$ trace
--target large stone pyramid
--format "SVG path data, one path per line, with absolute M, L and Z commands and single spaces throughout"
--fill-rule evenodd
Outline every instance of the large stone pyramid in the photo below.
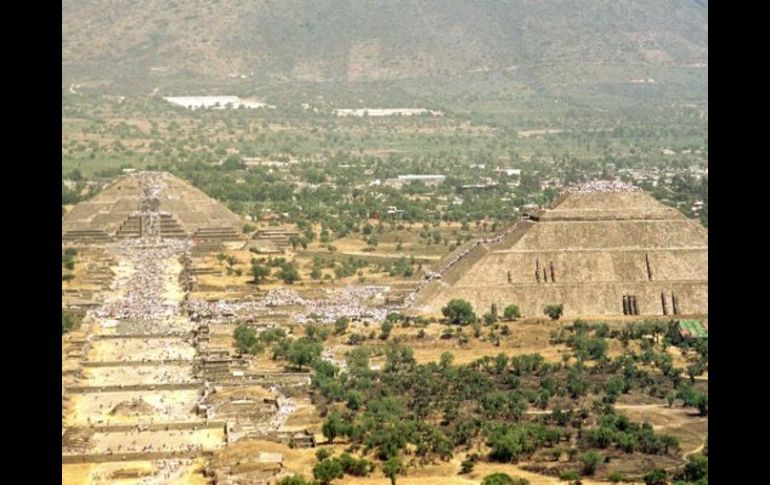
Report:
M 544 305 L 564 303 L 564 316 L 708 314 L 708 257 L 707 230 L 697 222 L 686 218 L 678 211 L 662 204 L 644 192 L 627 190 L 584 192 L 579 190 L 563 194 L 547 208 L 529 212 L 507 233 L 495 239 L 471 242 L 442 260 L 437 267 L 440 277 L 424 285 L 417 294 L 413 309 L 434 313 L 455 297 L 469 300 L 480 315 L 496 304 L 501 314 L 504 307 L 512 303 L 518 304 L 524 316 L 542 316 Z
M 62 219 L 62 240 L 84 240 L 100 242 L 124 238 L 139 238 L 142 234 L 142 211 L 150 210 L 159 213 L 161 235 L 168 238 L 221 239 L 236 239 L 240 237 L 242 226 L 240 218 L 223 205 L 187 182 L 165 172 L 138 172 L 121 177 L 92 198 L 78 204 Z

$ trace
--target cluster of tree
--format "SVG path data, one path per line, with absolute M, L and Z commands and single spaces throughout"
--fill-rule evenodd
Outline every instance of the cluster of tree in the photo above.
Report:
M 506 463 L 517 462 L 523 457 L 531 455 L 539 448 L 545 446 L 552 447 L 564 440 L 569 438 L 569 433 L 557 428 L 549 428 L 539 424 L 529 423 L 523 423 L 512 425 L 501 425 L 494 428 L 489 432 L 487 444 L 490 448 L 489 456 L 491 460 Z
M 273 359 L 285 359 L 294 367 L 300 370 L 316 362 L 322 351 L 322 341 L 328 336 L 328 332 L 307 332 L 307 336 L 300 338 L 289 338 L 283 330 L 279 328 L 270 329 L 258 332 L 247 325 L 239 325 L 235 330 L 233 336 L 235 340 L 237 350 L 241 353 L 248 354 L 259 354 L 271 346 Z
M 368 263 L 364 260 L 351 257 L 343 261 L 339 265 L 335 265 L 334 270 L 335 277 L 339 279 L 352 276 L 359 272 L 364 268 L 368 267 Z
M 467 447 L 479 437 L 485 438 L 490 450 L 488 458 L 498 461 L 515 461 L 545 446 L 555 446 L 573 433 L 567 426 L 581 429 L 590 417 L 587 411 L 558 411 L 542 417 L 543 423 L 526 422 L 524 413 L 530 404 L 546 408 L 551 397 L 557 394 L 577 400 L 591 392 L 613 394 L 627 392 L 631 385 L 621 376 L 625 367 L 619 362 L 603 360 L 604 364 L 587 368 L 579 361 L 572 365 L 547 362 L 538 354 L 509 357 L 504 354 L 484 357 L 466 365 L 453 366 L 451 353 L 444 353 L 438 363 L 417 364 L 410 348 L 394 343 L 385 348 L 385 366 L 380 372 L 370 369 L 368 349 L 358 346 L 346 355 L 348 370 L 343 373 L 329 362 L 317 362 L 312 380 L 314 403 L 327 415 L 322 430 L 329 442 L 344 437 L 354 449 L 362 446 L 365 453 L 372 451 L 383 461 L 396 456 L 408 446 L 413 447 L 420 461 L 448 460 L 458 447 Z M 628 452 L 665 453 L 679 445 L 669 436 L 656 434 L 649 425 L 630 422 L 627 417 L 617 415 L 606 407 L 599 426 L 584 432 L 578 442 L 586 451 L 614 446 Z M 582 461 L 584 473 L 589 474 L 595 470 L 595 454 L 585 454 Z M 440 422 L 426 421 L 426 417 L 438 414 Z M 601 385 L 590 385 L 598 379 Z
M 320 448 L 316 453 L 318 462 L 313 469 L 313 475 L 319 484 L 325 485 L 331 483 L 332 480 L 342 478 L 347 474 L 352 476 L 365 477 L 369 475 L 375 468 L 374 464 L 364 458 L 357 459 L 348 453 L 343 453 L 338 457 L 331 456 L 331 452 L 324 448 Z
M 632 386 L 648 390 L 651 395 L 666 398 L 671 406 L 676 398 L 683 400 L 684 405 L 697 408 L 702 415 L 706 415 L 708 407 L 708 394 L 684 385 L 683 374 L 687 374 L 691 384 L 695 382 L 695 378 L 707 370 L 708 364 L 708 338 L 688 341 L 674 339 L 692 363 L 683 368 L 676 367 L 672 357 L 666 349 L 671 344 L 676 322 L 650 321 L 626 324 L 624 328 L 610 329 L 606 323 L 590 324 L 577 319 L 573 324 L 551 332 L 550 343 L 565 343 L 572 348 L 579 361 L 596 360 L 597 366 L 593 369 L 605 372 L 616 372 L 620 375 L 611 378 L 603 385 L 606 392 L 605 401 L 613 403 L 619 394 L 628 392 Z M 606 356 L 607 345 L 606 338 L 618 339 L 626 350 L 622 356 L 611 359 Z M 641 352 L 628 351 L 630 341 L 637 341 Z M 660 372 L 654 373 L 648 370 L 651 365 Z
M 410 260 L 402 256 L 394 263 L 386 262 L 383 268 L 383 271 L 388 273 L 392 277 L 400 276 L 406 278 L 412 277 L 415 273 L 413 266 L 415 265 L 414 257 L 412 256 Z
M 227 275 L 233 275 L 242 276 L 242 269 L 238 268 L 235 268 L 235 266 L 241 263 L 235 256 L 231 255 L 227 255 L 223 253 L 217 253 L 216 257 L 220 264 L 226 264 L 226 271 Z
M 286 334 L 284 330 L 280 328 L 276 328 L 268 329 L 258 333 L 254 328 L 244 324 L 240 324 L 235 330 L 233 336 L 235 340 L 238 352 L 248 354 L 260 354 L 267 346 L 281 342 L 286 339 Z
M 678 391 L 676 397 L 682 400 L 685 406 L 697 408 L 701 416 L 706 416 L 708 413 L 708 393 L 698 391 L 690 386 L 681 386 Z
M 626 453 L 640 452 L 647 454 L 668 454 L 670 450 L 675 452 L 679 447 L 678 440 L 673 436 L 655 433 L 649 422 L 640 424 L 631 422 L 625 415 L 610 413 L 602 416 L 597 427 L 587 430 L 582 437 L 589 447 L 603 449 L 613 445 Z
M 442 313 L 446 319 L 450 324 L 465 325 L 472 324 L 478 321 L 477 317 L 470 302 L 462 299 L 452 299 L 442 309 Z M 563 304 L 546 305 L 544 308 L 544 314 L 548 316 L 553 320 L 558 320 L 563 313 Z M 521 313 L 517 304 L 510 304 L 504 310 L 503 317 L 508 320 L 514 320 L 521 317 Z M 488 325 L 496 322 L 494 317 L 490 312 L 483 315 L 483 319 Z
M 276 258 L 268 257 L 270 258 L 252 258 L 250 272 L 253 278 L 252 282 L 256 284 L 262 283 L 270 274 L 270 267 L 276 267 L 279 269 L 275 272 L 275 276 L 287 284 L 292 284 L 300 279 L 300 275 L 293 262 L 289 261 L 282 257 Z

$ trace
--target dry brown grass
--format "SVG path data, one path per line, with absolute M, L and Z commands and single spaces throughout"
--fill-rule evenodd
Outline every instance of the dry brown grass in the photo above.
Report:
M 549 332 L 558 327 L 554 324 L 547 323 L 516 321 L 500 323 L 510 328 L 511 332 L 508 336 L 495 332 L 500 338 L 500 346 L 473 337 L 471 326 L 462 327 L 469 340 L 467 344 L 460 345 L 457 338 L 441 339 L 441 334 L 448 326 L 438 323 L 430 324 L 423 328 L 426 337 L 420 340 L 417 335 L 421 328 L 413 326 L 406 328 L 398 326 L 394 328 L 388 341 L 379 340 L 367 341 L 365 345 L 383 345 L 393 341 L 399 341 L 413 349 L 417 363 L 438 362 L 443 352 L 452 352 L 455 364 L 465 364 L 483 357 L 504 353 L 510 356 L 539 353 L 549 362 L 561 362 L 561 355 L 568 350 L 567 345 L 549 345 Z M 338 360 L 344 360 L 344 354 L 355 347 L 345 344 L 351 333 L 359 333 L 367 336 L 373 331 L 379 335 L 379 325 L 364 326 L 356 323 L 346 335 L 331 337 L 326 345 Z M 487 337 L 491 327 L 482 326 L 482 337 Z M 371 362 L 380 364 L 384 362 L 384 357 L 374 357 Z

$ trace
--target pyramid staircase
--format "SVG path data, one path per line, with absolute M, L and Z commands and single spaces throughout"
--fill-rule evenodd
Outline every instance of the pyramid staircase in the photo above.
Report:
M 224 227 L 201 227 L 191 236 L 196 240 L 227 240 L 229 241 L 241 239 L 241 235 L 236 231 L 236 229 L 230 226 Z
M 187 237 L 188 235 L 178 221 L 170 214 L 161 214 L 160 218 L 161 234 L 162 238 L 176 238 L 183 239 Z
M 285 249 L 290 246 L 290 238 L 293 236 L 299 236 L 299 232 L 281 229 L 260 229 L 255 234 L 253 238 L 254 240 L 267 241 L 271 242 L 277 249 Z
M 171 214 L 160 214 L 160 229 L 162 238 L 186 238 L 187 234 L 179 222 Z M 138 238 L 142 236 L 142 215 L 130 215 L 122 224 L 116 233 L 116 235 L 119 239 Z
M 141 217 L 137 215 L 130 215 L 121 225 L 116 233 L 116 237 L 120 239 L 135 238 L 141 238 Z
M 62 236 L 62 241 L 65 242 L 100 243 L 111 242 L 112 238 L 104 230 L 71 230 L 65 232 Z

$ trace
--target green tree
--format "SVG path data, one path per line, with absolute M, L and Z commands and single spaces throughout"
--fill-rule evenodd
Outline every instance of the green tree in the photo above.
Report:
M 546 305 L 543 310 L 545 315 L 546 315 L 553 320 L 558 320 L 562 316 L 563 312 L 563 304 L 554 305 L 556 304 L 552 304 L 550 305 Z
M 382 323 L 381 328 L 381 334 L 380 334 L 379 338 L 383 340 L 387 340 L 390 336 L 391 332 L 393 328 L 393 324 L 390 320 L 386 320 Z
M 396 485 L 396 477 L 398 473 L 403 473 L 403 465 L 401 461 L 397 455 L 394 455 L 382 464 L 383 473 L 390 479 L 391 485 Z
M 335 479 L 341 478 L 345 475 L 342 466 L 338 460 L 334 458 L 328 458 L 316 464 L 313 469 L 313 475 L 321 485 L 328 485 Z
M 683 470 L 677 474 L 676 479 L 691 482 L 698 482 L 698 481 L 708 477 L 708 457 L 701 455 L 693 454 L 688 456 L 688 460 Z
M 514 320 L 521 317 L 520 309 L 517 305 L 513 304 L 507 306 L 504 310 L 504 317 L 509 320 Z
M 293 236 L 290 236 L 289 241 L 292 247 L 292 249 L 296 251 L 297 246 L 300 245 L 300 240 L 299 236 L 295 235 L 291 235 Z
M 270 271 L 268 268 L 259 263 L 256 259 L 252 259 L 251 264 L 251 269 L 250 271 L 253 278 L 252 282 L 255 284 L 259 284 L 263 282 L 265 278 L 269 275 Z
M 316 458 L 319 462 L 324 460 L 332 456 L 332 452 L 327 448 L 320 448 L 318 449 L 317 449 L 315 454 Z
M 460 299 L 452 299 L 446 306 L 442 308 L 442 314 L 448 319 L 450 323 L 464 325 L 475 322 L 477 318 L 473 310 L 472 306 L 468 301 Z
M 259 353 L 262 349 L 259 339 L 255 330 L 247 325 L 239 325 L 235 330 L 233 334 L 238 352 L 242 353 L 255 354 Z
M 580 456 L 580 460 L 583 466 L 582 470 L 582 474 L 589 476 L 594 475 L 598 466 L 603 460 L 603 456 L 599 453 L 595 451 L 589 451 Z
M 335 321 L 334 332 L 335 335 L 339 335 L 343 334 L 347 331 L 349 324 L 349 318 L 345 316 L 341 316 Z
M 320 354 L 322 349 L 320 344 L 306 339 L 299 339 L 293 341 L 289 347 L 287 354 L 289 362 L 302 371 L 303 367 L 313 362 Z
M 372 468 L 372 463 L 365 459 L 357 459 L 345 452 L 340 455 L 339 460 L 345 474 L 362 477 L 368 475 Z
M 278 272 L 277 276 L 287 284 L 292 284 L 300 279 L 298 271 L 291 265 L 286 265 Z
M 338 412 L 333 412 L 327 417 L 322 426 L 322 433 L 327 439 L 329 443 L 333 443 L 335 438 L 344 434 L 346 430 L 346 424 L 345 424 Z
M 668 473 L 663 469 L 659 469 L 650 472 L 644 475 L 644 479 L 645 485 L 667 485 L 668 481 Z

